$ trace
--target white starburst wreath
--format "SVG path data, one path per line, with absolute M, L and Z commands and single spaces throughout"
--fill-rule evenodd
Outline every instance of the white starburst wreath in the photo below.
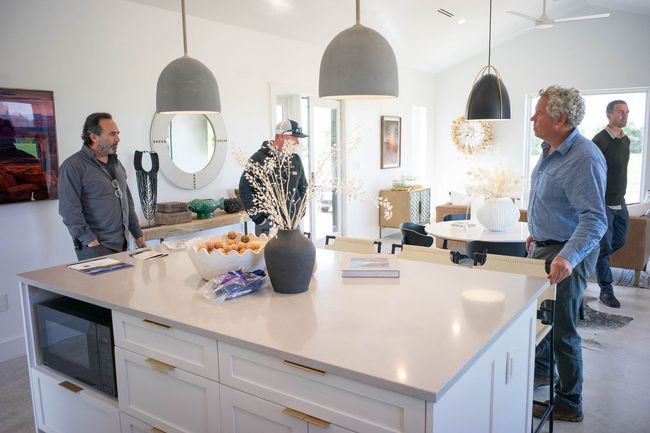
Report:
M 488 148 L 492 142 L 493 138 L 492 126 L 489 123 L 481 121 L 468 121 L 462 116 L 453 121 L 451 129 L 451 134 L 452 140 L 457 149 L 464 154 L 471 155 Z

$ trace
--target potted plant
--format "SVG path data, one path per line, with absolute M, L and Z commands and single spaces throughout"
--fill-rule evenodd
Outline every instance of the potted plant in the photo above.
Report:
M 522 176 L 515 176 L 501 168 L 495 169 L 490 169 L 480 168 L 472 170 L 468 173 L 470 180 L 467 190 L 472 194 L 479 194 L 485 199 L 484 203 L 476 210 L 476 216 L 479 222 L 485 227 L 493 231 L 506 231 L 519 220 L 520 214 L 519 210 L 514 203 L 514 198 L 519 195 L 523 187 Z

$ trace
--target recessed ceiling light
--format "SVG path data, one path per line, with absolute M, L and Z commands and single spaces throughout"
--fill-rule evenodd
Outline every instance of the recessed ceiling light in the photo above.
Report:
M 464 24 L 466 23 L 466 19 L 462 18 L 460 19 L 456 22 L 460 25 Z

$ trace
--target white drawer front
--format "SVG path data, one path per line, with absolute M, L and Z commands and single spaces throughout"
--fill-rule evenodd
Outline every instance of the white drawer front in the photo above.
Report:
M 32 384 L 33 400 L 36 407 L 38 428 L 49 433 L 114 433 L 120 431 L 119 411 L 116 402 L 91 390 L 85 389 L 76 393 L 59 385 L 66 380 L 63 376 L 32 368 Z
M 219 354 L 221 369 L 221 383 L 284 406 L 289 407 L 357 432 L 377 433 L 402 432 L 423 432 L 425 427 L 425 401 L 328 374 L 320 375 L 285 365 L 282 360 L 223 343 L 219 343 Z
M 170 327 L 169 328 L 145 321 L 145 318 L 140 318 L 115 311 L 113 311 L 113 320 L 115 345 L 152 358 L 174 365 L 179 368 L 218 381 L 218 367 L 217 344 L 215 340 Z
M 148 424 L 134 418 L 123 412 L 120 412 L 121 429 L 121 433 L 151 433 L 157 430 L 152 430 L 152 426 Z
M 126 350 L 116 347 L 116 367 L 119 395 L 119 404 L 120 410 L 168 433 L 219 433 L 219 385 L 215 382 L 177 368 L 168 369 L 153 365 L 144 357 Z

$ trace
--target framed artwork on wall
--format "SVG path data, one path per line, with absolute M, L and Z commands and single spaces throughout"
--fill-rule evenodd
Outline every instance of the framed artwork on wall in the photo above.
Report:
M 58 161 L 53 92 L 47 91 L 0 88 L 0 204 L 53 199 L 58 198 L 57 186 L 58 180 Z
M 391 116 L 381 116 L 381 169 L 400 167 L 401 161 L 401 117 Z

